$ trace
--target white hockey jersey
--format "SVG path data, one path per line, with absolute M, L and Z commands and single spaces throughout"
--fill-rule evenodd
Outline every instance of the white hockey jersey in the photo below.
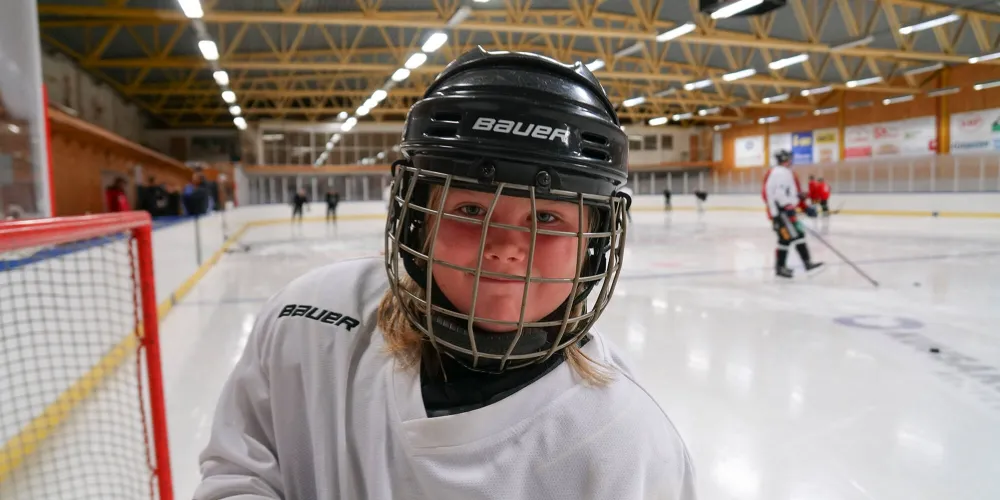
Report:
M 764 183 L 763 196 L 768 209 L 769 214 L 773 219 L 779 212 L 779 207 L 783 207 L 791 205 L 796 206 L 800 203 L 799 194 L 799 185 L 797 180 L 791 169 L 780 165 L 776 165 L 771 168 L 766 175 Z
M 376 327 L 376 308 L 388 285 L 381 259 L 364 259 L 328 265 L 299 278 L 269 300 L 257 320 L 242 357 L 225 386 L 216 413 L 209 444 L 200 456 L 203 479 L 194 496 L 197 500 L 242 499 L 328 500 L 393 499 L 463 500 L 486 499 L 520 500 L 639 499 L 689 500 L 695 498 L 692 465 L 680 436 L 657 404 L 634 379 L 606 341 L 597 335 L 583 349 L 592 359 L 615 368 L 618 375 L 610 385 L 601 388 L 583 384 L 565 362 L 518 393 L 486 407 L 461 414 L 427 418 L 422 400 L 420 378 L 416 370 L 402 370 L 384 350 L 381 330 Z

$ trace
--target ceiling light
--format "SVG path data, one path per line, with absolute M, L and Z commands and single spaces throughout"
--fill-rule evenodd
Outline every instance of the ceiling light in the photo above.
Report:
M 328 150 L 332 150 L 334 146 L 333 142 L 332 141 L 326 143 L 326 149 Z
M 960 91 L 960 87 L 954 86 L 956 87 L 951 87 L 943 88 L 927 92 L 927 97 L 937 97 L 949 95 L 957 93 Z
M 742 70 L 738 71 L 729 73 L 723 75 L 723 80 L 729 82 L 749 77 L 754 75 L 757 73 L 756 69 L 752 68 Z
M 410 74 L 410 70 L 405 68 L 401 68 L 396 70 L 391 77 L 392 80 L 396 82 L 400 82 L 408 78 Z
M 379 104 L 378 102 L 371 98 L 369 98 L 363 103 L 363 107 L 365 107 L 371 109 L 375 107 Z
M 222 97 L 226 103 L 232 104 L 232 103 L 236 102 L 236 95 L 233 91 L 229 90 L 227 90 L 222 92 Z
M 839 111 L 839 107 L 830 107 L 824 108 L 814 110 L 813 113 L 816 116 L 824 115 L 829 114 L 835 113 Z
M 404 67 L 407 69 L 412 70 L 417 68 L 426 62 L 427 58 L 426 53 L 418 52 L 414 54 L 405 62 Z
M 929 72 L 936 71 L 944 67 L 943 63 L 939 62 L 930 65 L 912 68 L 905 70 L 903 73 L 910 76 Z
M 186 17 L 193 19 L 199 19 L 203 17 L 204 13 L 199 0 L 177 0 L 181 8 Z
M 711 86 L 713 83 L 711 79 L 705 79 L 699 81 L 691 82 L 684 85 L 684 90 L 690 91 L 705 88 Z
M 247 124 L 246 120 L 242 117 L 238 116 L 233 119 L 233 123 L 241 130 L 245 130 L 247 128 Z
M 770 116 L 768 117 L 763 117 L 759 119 L 758 118 L 758 123 L 761 124 L 765 124 L 772 123 L 776 122 L 780 120 L 780 116 Z
M 340 111 L 342 112 L 338 113 L 338 119 L 340 120 L 344 120 L 348 118 L 349 114 L 345 111 Z
M 223 70 L 213 72 L 213 77 L 219 86 L 224 86 L 230 84 L 230 80 L 227 72 Z
M 800 95 L 804 97 L 811 95 L 814 95 L 827 93 L 833 90 L 832 86 L 824 86 L 811 89 L 805 89 L 800 92 Z
M 470 16 L 472 12 L 472 8 L 468 5 L 464 5 L 457 10 L 448 21 L 446 24 L 449 28 L 457 25 L 461 23 Z
M 202 40 L 197 44 L 200 50 L 206 60 L 213 61 L 217 60 L 219 56 L 218 48 L 214 42 L 209 40 Z
M 374 91 L 370 99 L 377 103 L 383 101 L 387 96 L 387 91 L 380 89 Z
M 986 54 L 979 56 L 971 57 L 967 60 L 970 64 L 974 64 L 995 59 L 1000 58 L 1000 52 L 996 52 L 994 53 Z
M 586 67 L 592 72 L 602 68 L 605 66 L 605 62 L 602 60 L 598 59 L 586 64 Z
M 961 19 L 960 15 L 953 13 L 945 15 L 912 25 L 903 27 L 899 29 L 899 33 L 906 35 L 916 32 L 955 22 Z
M 809 55 L 804 53 L 798 55 L 774 61 L 769 64 L 769 69 L 775 70 L 782 69 L 789 66 L 802 63 L 809 59 Z
M 762 99 L 763 104 L 768 104 L 785 101 L 789 99 L 789 93 L 785 93 L 777 95 L 766 97 Z
M 666 42 L 677 38 L 692 32 L 696 29 L 696 24 L 689 22 L 657 35 L 655 38 L 657 42 Z
M 356 109 L 356 115 L 360 116 L 364 116 L 368 114 L 370 110 L 367 106 L 362 106 Z
M 726 124 L 720 124 L 713 127 L 714 130 L 717 131 L 723 130 L 731 128 L 732 124 L 728 123 L 724 123 Z
M 862 38 L 851 41 L 845 42 L 841 44 L 829 47 L 831 51 L 837 51 L 856 47 L 871 44 L 874 40 L 874 36 L 869 35 Z
M 739 0 L 729 4 L 711 13 L 711 19 L 725 19 L 749 9 L 757 6 L 763 3 L 763 0 Z
M 446 43 L 448 39 L 448 34 L 441 32 L 436 32 L 429 37 L 422 47 L 421 50 L 426 53 L 433 53 Z
M 643 103 L 647 100 L 643 95 L 638 97 L 630 98 L 623 101 L 623 106 L 627 108 L 635 106 Z
M 846 82 L 846 86 L 850 88 L 854 88 L 873 84 L 878 83 L 883 81 L 883 79 L 880 75 L 875 77 L 866 78 L 864 79 L 854 80 Z
M 689 112 L 685 113 L 677 114 L 673 114 L 672 118 L 674 121 L 678 121 L 683 120 L 690 119 L 693 117 L 693 113 Z
M 641 50 L 644 46 L 643 42 L 637 42 L 632 45 L 624 49 L 622 49 L 613 54 L 616 58 L 625 56 L 630 55 Z
M 673 87 L 660 91 L 659 91 L 653 94 L 654 97 L 665 97 L 674 94 L 677 90 L 678 89 Z
M 848 104 L 848 108 L 851 109 L 856 109 L 865 107 L 869 107 L 873 105 L 873 101 L 857 101 L 859 102 L 855 102 Z
M 978 83 L 973 86 L 974 90 L 978 91 L 992 88 L 1000 86 L 1000 80 L 996 80 L 992 81 Z
M 663 125 L 667 123 L 669 118 L 665 117 L 656 117 L 658 118 L 653 118 L 649 120 L 648 121 L 648 125 L 655 126 Z
M 239 105 L 229 106 L 229 112 L 234 116 L 240 116 L 242 111 L 240 106 Z
M 719 107 L 711 107 L 713 108 L 708 108 L 702 109 L 698 111 L 699 116 L 705 116 L 711 114 L 717 114 L 721 111 Z
M 347 120 L 341 125 L 341 132 L 349 132 L 357 123 L 357 118 L 352 117 Z
M 883 99 L 883 105 L 889 105 L 894 104 L 911 101 L 914 99 L 914 95 L 910 94 L 911 95 L 906 95 L 889 98 Z

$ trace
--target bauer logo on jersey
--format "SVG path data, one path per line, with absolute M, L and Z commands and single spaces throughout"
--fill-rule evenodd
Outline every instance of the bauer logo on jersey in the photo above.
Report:
M 561 140 L 564 144 L 569 145 L 569 136 L 570 132 L 568 128 L 560 129 L 548 126 L 509 120 L 486 117 L 479 117 L 473 126 L 473 130 L 490 131 L 503 134 L 511 134 L 519 136 L 552 141 L 555 140 Z
M 344 326 L 346 330 L 350 331 L 353 327 L 359 326 L 360 322 L 354 318 L 340 313 L 318 308 L 310 305 L 289 304 L 284 306 L 279 314 L 278 318 L 287 317 L 295 317 L 299 316 L 316 321 L 337 326 Z

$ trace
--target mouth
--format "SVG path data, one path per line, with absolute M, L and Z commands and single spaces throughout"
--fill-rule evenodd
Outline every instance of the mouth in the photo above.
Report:
M 479 278 L 480 282 L 494 283 L 503 284 L 514 284 L 523 285 L 525 280 L 521 279 L 515 279 L 499 277 L 494 277 L 482 275 Z M 467 274 L 474 279 L 475 275 L 471 273 Z

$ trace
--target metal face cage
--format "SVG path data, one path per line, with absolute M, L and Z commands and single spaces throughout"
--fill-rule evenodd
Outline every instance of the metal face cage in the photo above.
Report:
M 427 337 L 435 349 L 451 356 L 475 370 L 497 372 L 545 361 L 567 347 L 581 341 L 608 304 L 621 271 L 627 223 L 625 211 L 628 200 L 617 195 L 598 195 L 567 191 L 540 189 L 533 186 L 479 180 L 418 168 L 407 160 L 395 163 L 389 215 L 386 222 L 385 264 L 392 293 L 403 308 L 411 326 Z M 488 231 L 521 231 L 531 235 L 524 276 L 486 271 L 483 267 Z M 478 262 L 474 269 L 441 259 L 434 253 L 442 219 L 480 226 Z M 574 237 L 583 244 L 577 244 L 575 274 L 572 278 L 532 276 L 538 236 Z M 524 282 L 518 321 L 504 321 L 477 315 L 485 306 L 478 302 L 481 276 Z M 536 283 L 572 283 L 567 300 L 538 321 L 525 321 L 529 286 Z M 474 275 L 470 311 L 459 311 L 435 284 L 434 274 L 438 265 Z M 574 203 L 580 223 L 576 233 L 538 228 L 536 202 L 540 199 Z M 477 218 L 445 212 L 444 207 L 449 193 L 457 189 L 493 193 L 485 216 Z M 502 195 L 530 199 L 532 216 L 530 224 L 512 225 L 494 222 L 494 212 Z M 485 331 L 476 325 L 500 325 L 510 330 L 502 332 Z M 585 213 L 590 215 L 590 227 L 582 227 Z M 596 289 L 596 297 L 589 296 Z

